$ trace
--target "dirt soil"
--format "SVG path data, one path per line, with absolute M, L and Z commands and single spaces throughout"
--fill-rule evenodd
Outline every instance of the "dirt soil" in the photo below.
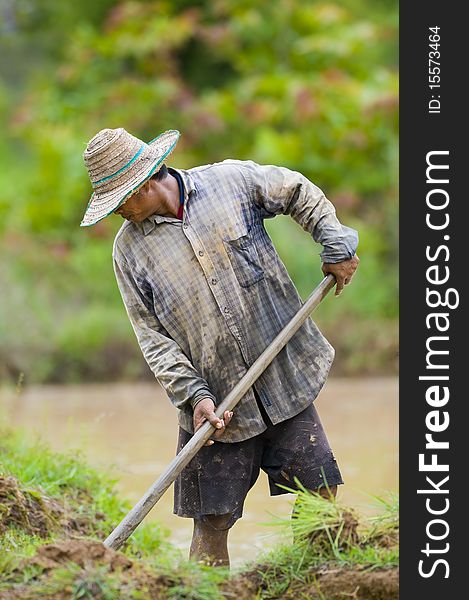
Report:
M 359 600 L 397 600 L 399 596 L 399 583 L 398 568 L 368 571 L 352 569 L 333 569 L 329 571 L 320 570 L 312 573 L 312 580 L 309 585 L 299 584 L 291 586 L 283 598 L 288 599 L 297 599 L 303 594 L 312 599 L 343 600 L 347 597 Z
M 64 510 L 62 506 L 34 491 L 22 489 L 14 477 L 0 477 L 0 534 L 4 533 L 8 527 L 13 526 L 23 530 L 28 534 L 46 537 L 50 532 L 61 528 L 61 520 L 64 514 Z
M 397 568 L 369 570 L 342 568 L 335 568 L 327 569 L 323 568 L 319 569 L 311 569 L 306 581 L 296 581 L 290 584 L 276 598 L 284 600 L 297 600 L 301 598 L 307 598 L 313 600 L 344 600 L 348 598 L 355 600 L 399 600 L 399 577 Z M 236 598 L 236 600 L 252 600 L 259 597 L 259 592 L 263 591 L 262 577 L 257 570 L 242 574 L 229 582 L 223 590 L 227 598 Z
M 0 476 L 0 536 L 11 526 L 21 529 L 29 534 L 45 538 L 52 533 L 62 532 L 71 535 L 91 535 L 93 531 L 91 524 L 90 517 L 73 515 L 66 507 L 66 503 L 62 504 L 35 490 L 23 488 L 13 476 L 6 477 Z M 92 517 L 96 520 L 102 519 L 104 515 L 96 514 Z
M 129 583 L 133 589 L 139 590 L 142 598 L 153 600 L 160 600 L 166 597 L 166 592 L 172 587 L 182 582 L 163 575 L 156 575 L 147 571 L 141 566 L 123 554 L 108 548 L 100 541 L 81 539 L 71 539 L 39 547 L 35 556 L 22 561 L 15 572 L 21 572 L 32 567 L 38 568 L 38 575 L 35 582 L 43 585 L 47 583 L 49 577 L 53 576 L 55 570 L 72 563 L 77 565 L 83 570 L 76 575 L 85 579 L 94 567 L 108 566 L 109 572 L 118 573 L 124 595 Z M 11 588 L 0 593 L 0 600 L 34 600 L 38 597 L 33 585 L 12 584 Z M 64 589 L 47 596 L 48 600 L 70 600 L 72 590 Z M 98 587 L 95 594 L 92 589 L 88 589 L 85 597 L 101 599 L 102 595 Z
M 62 542 L 43 546 L 39 548 L 36 555 L 28 561 L 28 565 L 35 565 L 40 567 L 44 570 L 52 569 L 60 567 L 65 563 L 72 562 L 84 568 L 98 562 L 101 564 L 109 565 L 111 572 L 119 568 L 126 569 L 131 568 L 133 564 L 132 560 L 122 554 L 104 546 L 101 542 L 92 540 L 67 540 Z

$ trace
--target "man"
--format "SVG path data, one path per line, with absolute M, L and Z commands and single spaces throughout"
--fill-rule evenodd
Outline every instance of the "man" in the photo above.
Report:
M 335 494 L 342 479 L 313 403 L 325 381 L 333 358 L 334 350 L 309 318 L 230 413 L 226 412 L 220 420 L 214 410 L 270 342 L 302 306 L 301 300 L 265 229 L 264 219 L 287 213 L 322 245 L 322 271 L 336 276 L 336 296 L 350 282 L 357 267 L 357 232 L 340 224 L 333 208 L 320 189 L 299 173 L 282 167 L 259 165 L 252 161 L 229 160 L 186 170 L 167 168 L 163 163 L 178 142 L 179 132 L 168 130 L 147 144 L 122 129 L 103 129 L 89 142 L 84 158 L 94 190 L 81 225 L 90 226 L 114 212 L 126 220 L 115 238 L 113 253 L 115 274 L 126 309 L 145 359 L 179 413 L 179 451 L 206 419 L 217 429 L 211 439 L 184 470 L 175 484 L 175 514 L 195 519 L 191 555 L 214 565 L 228 565 L 227 537 L 229 529 L 242 514 L 244 500 L 262 468 L 268 475 L 272 496 L 285 492 L 278 484 L 294 487 L 296 476 L 306 488 L 324 495 Z

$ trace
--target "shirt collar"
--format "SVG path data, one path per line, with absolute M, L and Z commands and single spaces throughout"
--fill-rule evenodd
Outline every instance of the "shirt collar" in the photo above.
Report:
M 171 167 L 168 167 L 168 172 L 176 171 L 181 177 L 183 181 L 185 189 L 185 194 L 186 198 L 190 196 L 193 191 L 196 191 L 195 183 L 190 173 L 185 170 L 175 169 Z
M 196 191 L 195 183 L 188 171 L 168 167 L 169 174 L 173 171 L 177 172 L 181 177 L 184 185 L 184 201 L 186 205 L 189 200 L 192 192 Z M 180 221 L 174 217 L 170 217 L 154 214 L 148 217 L 141 223 L 143 234 L 146 236 L 155 228 L 157 223 L 168 222 Z

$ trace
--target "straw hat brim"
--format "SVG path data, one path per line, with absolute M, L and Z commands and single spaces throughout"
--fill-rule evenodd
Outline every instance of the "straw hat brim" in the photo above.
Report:
M 149 148 L 156 148 L 158 145 L 158 140 L 164 135 L 169 133 L 173 134 L 173 139 L 168 149 L 162 155 L 160 151 L 155 153 L 154 160 L 137 163 L 132 169 L 132 178 L 109 192 L 98 196 L 94 192 L 90 198 L 83 219 L 79 226 L 85 227 L 94 225 L 111 214 L 120 206 L 148 180 L 156 172 L 161 164 L 171 153 L 174 149 L 180 136 L 180 132 L 175 129 L 170 132 L 165 132 L 149 142 L 148 143 Z

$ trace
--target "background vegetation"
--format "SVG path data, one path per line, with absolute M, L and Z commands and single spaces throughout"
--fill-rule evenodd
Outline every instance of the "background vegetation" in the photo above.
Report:
M 170 164 L 180 169 L 233 157 L 283 165 L 300 171 L 322 188 L 335 205 L 342 222 L 359 229 L 361 265 L 353 284 L 339 300 L 329 299 L 317 315 L 318 322 L 337 349 L 336 373 L 395 373 L 397 344 L 397 3 L 392 0 L 275 0 L 83 0 L 76 2 L 5 0 L 0 4 L 0 163 L 0 379 L 16 380 L 23 372 L 27 382 L 98 380 L 139 377 L 148 374 L 119 297 L 112 270 L 111 257 L 112 238 L 122 222 L 114 216 L 87 230 L 78 227 L 91 190 L 81 156 L 87 142 L 100 128 L 122 126 L 147 141 L 169 127 L 183 132 Z M 321 277 L 318 249 L 294 222 L 280 216 L 267 227 L 303 297 Z

